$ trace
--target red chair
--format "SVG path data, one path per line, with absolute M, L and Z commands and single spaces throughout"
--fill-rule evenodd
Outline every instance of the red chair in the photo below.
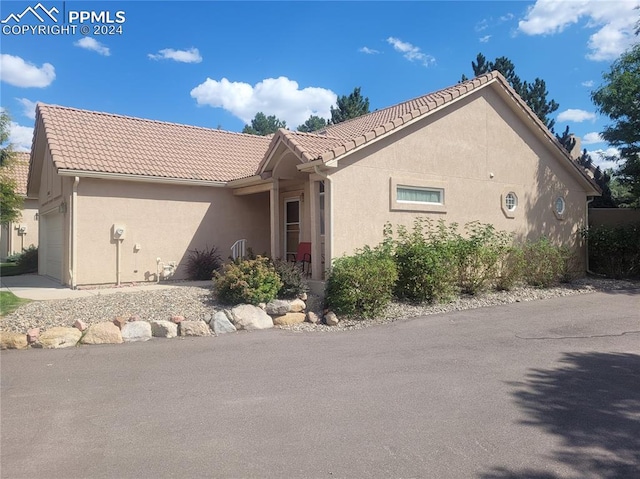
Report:
M 310 273 L 311 259 L 311 242 L 300 242 L 298 246 L 297 252 L 293 257 L 295 264 L 302 263 L 302 270 L 308 277 Z M 308 265 L 305 272 L 305 264 L 309 264 Z

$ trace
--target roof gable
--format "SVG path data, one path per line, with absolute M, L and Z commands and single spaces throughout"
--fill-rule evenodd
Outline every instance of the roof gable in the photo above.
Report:
M 29 152 L 14 152 L 13 160 L 7 169 L 7 173 L 9 177 L 14 179 L 16 183 L 16 193 L 22 196 L 27 196 L 27 184 L 29 172 Z M 4 165 L 2 169 L 5 169 Z

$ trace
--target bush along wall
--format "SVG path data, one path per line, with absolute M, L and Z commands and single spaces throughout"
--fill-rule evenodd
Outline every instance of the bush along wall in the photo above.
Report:
M 589 256 L 589 267 L 591 271 L 613 278 L 640 278 L 640 222 L 623 225 L 613 226 L 602 225 L 581 230 L 581 234 L 587 241 Z
M 337 313 L 354 317 L 372 317 L 383 311 L 392 298 L 417 303 L 430 303 L 447 301 L 461 294 L 476 294 L 490 289 L 507 290 L 523 283 L 538 287 L 547 287 L 571 277 L 575 257 L 568 249 L 553 244 L 546 238 L 524 244 L 516 244 L 512 234 L 497 230 L 492 225 L 476 222 L 468 223 L 461 232 L 458 224 L 446 225 L 443 221 L 435 222 L 428 219 L 418 219 L 411 230 L 400 226 L 395 236 L 390 224 L 385 225 L 383 243 L 374 248 L 365 248 L 335 261 L 327 279 L 326 292 L 326 304 Z

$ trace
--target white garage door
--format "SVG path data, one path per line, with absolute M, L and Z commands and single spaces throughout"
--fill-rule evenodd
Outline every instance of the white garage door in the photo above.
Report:
M 62 276 L 63 238 L 63 215 L 59 213 L 52 213 L 44 216 L 45 220 L 45 230 L 43 235 L 43 239 L 45 244 L 45 253 L 44 258 L 45 262 L 44 269 L 46 275 L 56 279 L 61 280 Z

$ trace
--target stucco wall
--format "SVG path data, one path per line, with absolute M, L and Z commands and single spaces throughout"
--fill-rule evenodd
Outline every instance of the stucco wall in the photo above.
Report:
M 121 244 L 121 282 L 155 281 L 156 277 L 156 258 L 160 257 L 163 262 L 178 261 L 179 266 L 174 279 L 185 278 L 184 264 L 190 249 L 217 246 L 224 260 L 228 259 L 231 245 L 238 239 L 247 238 L 249 247 L 258 253 L 269 250 L 269 193 L 233 197 L 231 189 L 197 186 L 167 185 L 81 178 L 78 187 L 77 212 L 78 216 L 77 235 L 78 249 L 77 270 L 77 284 L 116 283 L 116 242 L 112 238 L 112 226 L 116 224 L 125 226 L 125 237 Z M 140 246 L 139 252 L 133 249 L 136 244 Z
M 339 167 L 331 173 L 334 191 L 334 258 L 366 244 L 375 245 L 381 241 L 384 222 L 411 226 L 417 216 L 463 224 L 476 220 L 492 224 L 499 229 L 515 232 L 519 239 L 534 239 L 544 234 L 557 242 L 574 247 L 582 246 L 576 231 L 584 224 L 586 196 L 584 189 L 566 168 L 553 155 L 549 147 L 539 140 L 493 89 L 486 88 L 440 112 L 416 123 L 356 153 L 339 163 Z M 445 206 L 428 211 L 405 211 L 392 209 L 393 181 L 406 185 L 443 187 L 445 192 Z M 501 207 L 502 196 L 512 191 L 518 196 L 518 206 L 512 218 L 508 218 Z M 553 212 L 553 203 L 558 196 L 565 196 L 566 212 L 562 221 Z
M 25 199 L 22 211 L 22 217 L 17 221 L 3 227 L 0 233 L 0 255 L 1 259 L 5 259 L 9 255 L 22 252 L 22 248 L 27 248 L 32 245 L 37 247 L 39 242 L 38 229 L 38 220 L 34 218 L 38 210 L 38 199 Z M 23 225 L 27 227 L 25 234 L 20 234 L 18 228 Z

